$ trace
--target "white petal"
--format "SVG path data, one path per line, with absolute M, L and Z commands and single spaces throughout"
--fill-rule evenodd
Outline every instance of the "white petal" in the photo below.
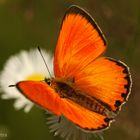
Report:
M 28 113 L 31 109 L 33 107 L 33 103 L 29 103 L 31 104 L 27 104 L 24 109 L 25 113 Z

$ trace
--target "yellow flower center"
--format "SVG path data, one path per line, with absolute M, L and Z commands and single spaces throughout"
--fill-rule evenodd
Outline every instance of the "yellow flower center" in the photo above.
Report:
M 43 74 L 35 73 L 33 74 L 32 74 L 28 76 L 27 76 L 26 80 L 29 80 L 40 81 L 44 80 L 45 76 Z

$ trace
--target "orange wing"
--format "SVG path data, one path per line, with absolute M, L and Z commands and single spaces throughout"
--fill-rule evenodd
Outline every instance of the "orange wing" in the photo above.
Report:
M 28 81 L 22 81 L 18 83 L 17 82 L 16 86 L 19 91 L 26 97 L 30 100 L 37 104 L 38 105 L 45 109 L 47 109 L 57 115 L 61 115 L 61 111 L 60 104 L 61 100 L 59 95 L 55 93 L 53 89 L 45 83 L 44 82 Z
M 69 8 L 64 17 L 63 20 L 57 44 L 56 49 L 54 60 L 54 72 L 56 77 L 60 77 L 60 78 L 64 77 L 66 79 L 72 78 L 73 74 L 76 71 L 81 71 L 84 67 L 90 63 L 105 51 L 106 47 L 106 42 L 104 36 L 99 28 L 93 19 L 83 10 L 75 6 L 71 6 L 73 7 Z
M 120 108 L 120 106 L 124 103 L 128 96 L 129 90 L 131 86 L 131 80 L 128 68 L 124 63 L 108 58 L 99 58 L 100 55 L 105 51 L 106 47 L 106 43 L 103 35 L 99 28 L 95 22 L 86 12 L 81 9 L 77 7 L 73 6 L 66 12 L 61 28 L 56 49 L 54 63 L 54 68 L 55 76 L 67 82 L 71 81 L 74 88 L 92 96 L 98 100 L 101 104 L 107 107 L 110 111 L 117 112 Z
M 85 68 L 81 71 L 77 72 L 76 71 L 74 76 L 75 78 L 75 88 L 78 87 L 81 91 L 94 97 L 101 103 L 109 109 L 109 110 L 115 112 L 116 114 L 119 110 L 121 106 L 126 100 L 129 94 L 131 85 L 131 79 L 129 71 L 127 66 L 123 63 L 119 61 L 117 61 L 111 58 L 107 58 L 101 57 L 91 63 Z
M 94 112 L 90 111 L 83 107 L 69 100 L 64 98 L 60 98 L 59 94 L 57 93 L 50 87 L 45 83 L 41 82 L 29 81 L 23 81 L 18 83 L 17 83 L 16 87 L 21 91 L 21 93 L 29 99 L 31 100 L 38 105 L 50 111 L 59 116 L 59 115 L 63 115 L 75 124 L 81 128 L 85 129 L 86 130 L 97 130 L 104 129 L 108 127 L 110 122 L 112 119 L 106 116 L 101 115 Z
M 90 131 L 95 131 L 108 128 L 110 124 L 110 121 L 114 119 L 113 118 L 106 116 L 104 116 L 102 115 L 89 110 L 77 104 L 72 101 L 65 98 L 64 99 L 62 98 L 63 103 L 62 106 L 62 114 L 71 121 L 78 126 L 83 129 Z

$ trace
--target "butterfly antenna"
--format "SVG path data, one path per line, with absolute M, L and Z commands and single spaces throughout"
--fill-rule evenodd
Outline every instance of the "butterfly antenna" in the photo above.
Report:
M 50 72 L 47 64 L 45 60 L 41 50 L 39 46 L 38 45 L 38 50 L 43 60 L 49 74 L 52 79 L 52 76 Z

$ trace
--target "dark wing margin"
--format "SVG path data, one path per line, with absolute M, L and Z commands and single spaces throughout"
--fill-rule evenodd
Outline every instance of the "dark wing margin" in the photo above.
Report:
M 122 105 L 127 101 L 130 93 L 131 93 L 132 81 L 132 80 L 129 68 L 127 65 L 120 61 L 116 61 L 115 59 L 111 58 L 108 57 L 107 59 L 116 63 L 116 65 L 120 66 L 124 68 L 123 73 L 127 75 L 123 78 L 127 80 L 127 84 L 124 85 L 124 87 L 126 90 L 126 92 L 121 94 L 121 97 L 125 100 L 123 102 L 119 100 L 116 100 L 115 105 L 114 106 L 118 108 L 116 111 L 116 113 L 120 110 Z
M 88 13 L 82 8 L 78 6 L 74 5 L 73 5 L 69 7 L 66 11 L 62 21 L 64 21 L 65 17 L 69 14 L 78 14 L 82 16 L 88 20 L 86 21 L 89 21 L 95 29 L 96 29 L 103 41 L 105 46 L 107 45 L 107 41 L 103 33 L 100 28 L 96 22 L 89 13 Z M 62 23 L 60 27 L 60 29 L 61 29 L 63 22 Z

